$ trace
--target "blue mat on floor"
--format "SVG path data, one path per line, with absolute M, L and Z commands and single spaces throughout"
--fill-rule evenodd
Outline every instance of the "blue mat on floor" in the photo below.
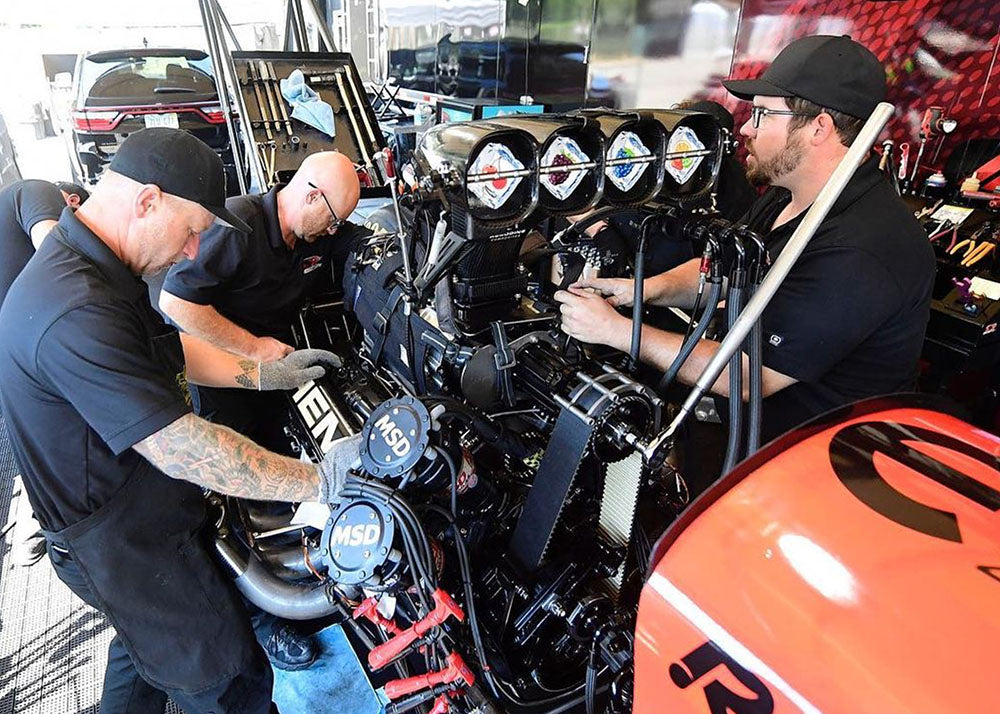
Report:
M 383 707 L 368 681 L 365 671 L 339 625 L 333 625 L 315 634 L 312 638 L 320 651 L 317 661 L 308 669 L 292 672 L 274 669 L 274 700 L 282 714 L 309 714 L 329 711 L 338 714 L 383 714 Z

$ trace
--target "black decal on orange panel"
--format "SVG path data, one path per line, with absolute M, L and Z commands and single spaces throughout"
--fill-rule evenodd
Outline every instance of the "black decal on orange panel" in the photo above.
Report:
M 962 542 L 961 535 L 955 514 L 923 504 L 897 491 L 879 473 L 874 463 L 874 454 L 881 453 L 935 481 L 977 504 L 994 511 L 1000 510 L 1000 492 L 936 459 L 922 453 L 903 442 L 921 442 L 938 445 L 970 457 L 995 470 L 1000 470 L 1000 462 L 992 455 L 971 445 L 935 431 L 891 422 L 866 422 L 849 425 L 835 434 L 830 445 L 831 464 L 837 476 L 853 495 L 875 511 L 899 524 L 931 536 L 955 542 Z
M 981 565 L 976 568 L 981 571 L 989 577 L 999 582 L 1000 582 L 1000 566 L 989 566 Z
M 772 714 L 774 707 L 773 697 L 765 684 L 754 674 L 740 665 L 713 642 L 708 641 L 682 658 L 680 663 L 671 664 L 669 670 L 670 678 L 676 686 L 683 690 L 720 665 L 726 667 L 737 680 L 756 695 L 755 699 L 746 698 L 732 691 L 724 684 L 715 678 L 703 686 L 710 714 Z

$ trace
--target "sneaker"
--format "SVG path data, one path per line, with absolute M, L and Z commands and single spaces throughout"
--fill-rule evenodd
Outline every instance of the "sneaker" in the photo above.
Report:
M 308 668 L 317 659 L 317 652 L 312 639 L 297 632 L 288 625 L 278 625 L 267 640 L 265 646 L 265 650 L 275 668 L 287 671 L 295 671 Z

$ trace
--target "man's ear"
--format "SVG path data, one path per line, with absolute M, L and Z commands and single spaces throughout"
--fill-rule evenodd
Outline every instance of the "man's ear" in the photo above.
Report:
M 812 123 L 813 128 L 812 143 L 816 145 L 821 144 L 831 139 L 839 143 L 840 141 L 835 124 L 831 116 L 825 112 L 822 113 L 815 117 Z
M 148 184 L 141 187 L 135 198 L 134 205 L 134 209 L 135 213 L 138 218 L 146 218 L 154 212 L 163 198 L 162 192 L 159 187 L 153 184 Z

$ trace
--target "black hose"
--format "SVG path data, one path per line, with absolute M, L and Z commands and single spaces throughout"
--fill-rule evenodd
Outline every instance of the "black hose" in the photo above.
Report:
M 651 225 L 657 218 L 656 213 L 646 217 L 642 222 L 640 229 L 634 269 L 634 282 L 632 316 L 632 330 L 630 346 L 630 360 L 629 365 L 630 371 L 634 376 L 638 369 L 641 347 L 641 334 L 644 292 L 645 250 Z
M 742 390 L 742 350 L 737 350 L 730 359 L 729 364 L 729 436 L 722 474 L 728 473 L 735 465 L 739 457 L 742 441 L 742 421 L 743 413 Z M 727 327 L 731 329 L 739 315 L 742 308 L 742 288 L 732 284 L 727 297 Z
M 442 508 L 430 504 L 427 509 L 438 513 L 448 520 L 453 530 L 462 578 L 463 590 L 465 597 L 470 629 L 472 633 L 474 647 L 481 670 L 495 696 L 499 699 L 500 695 L 492 678 L 491 669 L 486 658 L 485 648 L 483 644 L 476 611 L 471 576 L 471 568 L 467 548 L 456 520 Z
M 674 360 L 664 374 L 657 386 L 657 391 L 661 393 L 672 384 L 684 363 L 688 358 L 696 345 L 702 338 L 707 330 L 712 317 L 717 307 L 722 288 L 722 281 L 713 281 L 710 285 L 708 296 L 703 312 L 697 319 L 697 327 L 685 341 Z M 695 320 L 694 313 L 691 321 Z
M 682 344 L 686 343 L 692 334 L 696 321 L 696 317 L 702 305 L 702 300 L 705 295 L 705 286 L 707 281 L 702 277 L 699 281 L 698 288 L 693 306 L 691 312 L 691 319 L 689 319 L 685 330 L 684 338 Z
M 450 503 L 452 516 L 457 528 L 458 516 L 458 508 L 457 503 L 458 489 L 457 468 L 451 456 L 439 448 L 438 453 L 444 461 L 449 471 L 450 479 Z
M 587 228 L 601 221 L 620 213 L 634 212 L 635 208 L 628 206 L 609 206 L 598 210 L 572 224 L 563 233 L 571 232 L 577 234 L 578 237 L 582 237 Z

